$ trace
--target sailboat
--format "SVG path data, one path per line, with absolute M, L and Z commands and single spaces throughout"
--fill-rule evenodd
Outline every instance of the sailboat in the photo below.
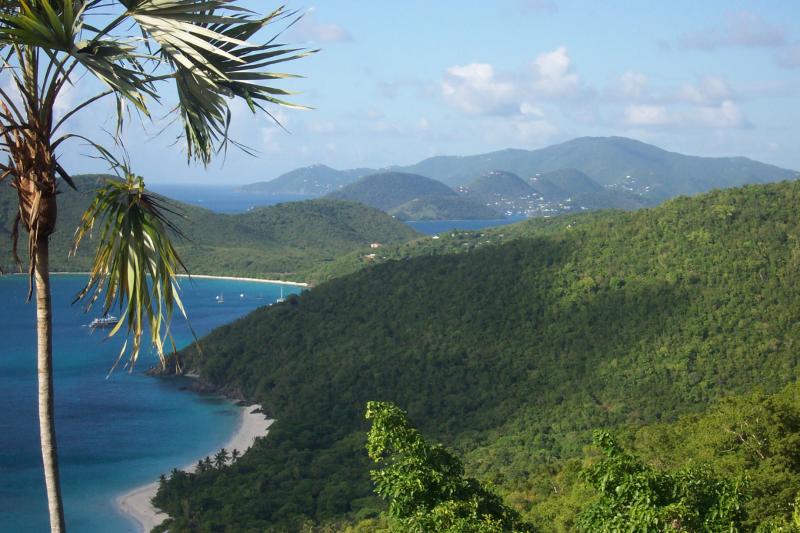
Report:
M 276 303 L 281 303 L 285 302 L 285 300 L 283 292 L 283 288 L 281 285 L 280 294 L 280 298 L 276 300 Z
M 224 302 L 224 295 L 225 294 L 221 293 L 215 298 L 218 304 L 223 304 Z

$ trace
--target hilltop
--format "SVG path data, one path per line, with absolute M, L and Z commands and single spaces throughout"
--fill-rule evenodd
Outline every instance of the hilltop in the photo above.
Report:
M 565 169 L 579 170 L 601 185 L 626 190 L 654 200 L 661 200 L 680 195 L 691 195 L 717 188 L 735 187 L 750 183 L 763 183 L 791 179 L 799 174 L 795 171 L 781 168 L 740 157 L 715 158 L 683 155 L 635 140 L 621 137 L 582 137 L 563 143 L 533 151 L 512 149 L 478 155 L 457 157 L 447 156 L 434 157 L 410 166 L 395 168 L 399 171 L 417 173 L 436 179 L 450 186 L 467 184 L 475 174 L 497 170 L 515 173 L 526 179 L 535 175 Z
M 598 208 L 617 208 L 630 209 L 655 205 L 666 199 L 681 195 L 691 195 L 719 188 L 728 188 L 749 184 L 774 182 L 798 177 L 798 171 L 781 168 L 742 157 L 705 157 L 685 155 L 664 150 L 659 147 L 624 137 L 584 137 L 536 150 L 509 149 L 470 156 L 436 156 L 408 166 L 394 166 L 377 174 L 405 173 L 427 177 L 454 189 L 474 186 L 475 177 L 492 175 L 501 180 L 511 173 L 530 183 L 544 198 L 544 204 L 515 211 L 528 211 L 530 215 L 554 214 Z M 322 195 L 337 191 L 376 171 L 363 168 L 339 171 L 323 165 L 314 165 L 289 172 L 271 181 L 243 186 L 242 190 L 260 193 Z M 571 205 L 560 205 L 561 199 L 573 198 Z M 505 187 L 497 183 L 494 187 Z
M 392 401 L 406 409 L 424 433 L 461 451 L 471 472 L 495 484 L 512 504 L 546 530 L 555 527 L 553 517 L 569 517 L 588 496 L 580 493 L 567 501 L 552 487 L 570 487 L 578 478 L 574 460 L 581 459 L 595 427 L 630 433 L 646 425 L 674 422 L 683 414 L 698 413 L 720 398 L 761 389 L 771 393 L 796 380 L 800 372 L 795 346 L 800 342 L 795 306 L 800 296 L 800 266 L 798 258 L 800 182 L 728 190 L 669 201 L 657 208 L 632 212 L 607 212 L 533 220 L 489 232 L 460 232 L 403 246 L 406 255 L 330 281 L 281 305 L 263 309 L 204 338 L 204 357 L 189 350 L 182 354 L 188 368 L 198 371 L 207 384 L 260 403 L 276 422 L 269 435 L 233 467 L 166 487 L 159 500 L 181 522 L 189 515 L 196 524 L 224 523 L 236 529 L 296 529 L 304 520 L 329 523 L 374 517 L 382 508 L 373 495 L 364 448 L 363 407 L 368 400 Z M 772 493 L 773 517 L 790 511 L 788 493 Z M 780 471 L 789 479 L 799 479 L 796 459 Z M 754 478 L 761 490 L 770 490 L 767 473 Z M 227 513 L 233 501 L 238 513 Z
M 380 209 L 401 219 L 410 220 L 497 218 L 499 214 L 495 211 L 469 199 L 458 196 L 456 192 L 440 182 L 420 175 L 396 172 L 387 172 L 367 176 L 329 195 L 329 198 L 359 202 Z
M 320 164 L 307 167 L 296 169 L 281 175 L 269 181 L 258 182 L 242 186 L 239 191 L 261 194 L 286 194 L 316 196 L 322 196 L 339 189 L 353 182 L 366 175 L 371 174 L 375 170 L 363 168 L 338 170 Z
M 228 215 L 177 202 L 169 201 L 183 217 L 173 219 L 187 238 L 175 240 L 176 248 L 191 272 L 215 275 L 232 275 L 281 279 L 302 279 L 304 271 L 375 242 L 386 244 L 398 243 L 418 236 L 413 230 L 382 212 L 356 203 L 331 200 L 314 200 L 281 204 L 252 210 L 244 214 Z M 87 240 L 75 258 L 68 258 L 74 229 L 92 197 L 92 191 L 103 175 L 75 176 L 78 192 L 63 186 L 59 199 L 59 229 L 51 239 L 51 268 L 56 271 L 86 271 L 93 252 L 93 243 Z M 0 226 L 7 233 L 16 213 L 16 193 L 9 186 L 0 188 Z M 4 238 L 0 244 L 1 264 L 7 269 L 13 268 L 10 253 L 10 238 Z M 22 238 L 21 255 L 25 253 L 25 242 Z
M 532 176 L 530 179 L 532 186 L 544 196 L 550 199 L 557 200 L 561 200 L 581 194 L 596 194 L 606 191 L 604 187 L 579 170 L 578 169 L 561 169 Z

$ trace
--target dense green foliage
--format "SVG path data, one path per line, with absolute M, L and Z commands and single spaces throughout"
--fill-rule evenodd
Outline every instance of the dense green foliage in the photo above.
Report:
M 537 192 L 530 184 L 515 174 L 510 172 L 498 171 L 491 171 L 480 176 L 467 185 L 469 195 L 482 200 L 492 200 L 498 197 L 516 198 L 524 196 L 531 196 Z
M 584 173 L 575 169 L 560 169 L 533 176 L 530 179 L 532 186 L 541 194 L 547 198 L 558 199 L 565 199 L 574 195 L 592 193 L 598 193 L 603 191 L 604 187 L 597 183 Z
M 388 211 L 416 198 L 446 196 L 456 196 L 455 191 L 435 180 L 420 175 L 395 172 L 386 172 L 367 176 L 333 193 L 329 197 L 337 199 L 359 202 L 384 211 Z
M 619 137 L 582 137 L 563 143 L 532 151 L 512 149 L 466 157 L 435 157 L 407 167 L 399 167 L 400 171 L 421 174 L 438 180 L 452 187 L 469 183 L 476 174 L 497 170 L 512 172 L 527 180 L 536 175 L 563 169 L 578 169 L 603 186 L 627 184 L 636 186 L 634 192 L 659 200 L 683 194 L 693 194 L 717 188 L 738 186 L 749 183 L 762 183 L 795 178 L 797 172 L 754 161 L 743 157 L 715 158 L 688 156 L 671 152 L 631 139 Z
M 662 472 L 642 463 L 639 459 L 624 451 L 608 433 L 599 430 L 594 437 L 594 442 L 606 457 L 585 471 L 584 476 L 599 494 L 599 499 L 583 510 L 577 521 L 579 529 L 588 533 L 627 531 L 699 531 L 724 533 L 740 529 L 744 515 L 742 479 L 719 479 L 707 466 L 687 467 L 675 472 Z
M 405 412 L 390 403 L 368 402 L 366 418 L 372 421 L 366 444 L 369 457 L 382 468 L 370 472 L 378 495 L 388 501 L 388 514 L 393 520 L 393 530 L 404 533 L 418 532 L 465 533 L 492 533 L 506 531 L 532 531 L 531 527 L 521 521 L 517 512 L 506 506 L 498 496 L 474 478 L 465 478 L 462 461 L 439 444 L 430 445 L 410 423 Z
M 480 219 L 491 219 L 502 218 L 502 214 L 469 198 L 458 196 L 429 196 L 414 199 L 390 210 L 389 213 L 400 220 L 457 220 Z
M 423 176 L 396 172 L 386 172 L 367 176 L 329 195 L 330 198 L 359 202 L 384 211 L 402 220 L 481 219 L 499 218 L 499 213 L 478 202 L 460 196 L 446 185 Z
M 292 194 L 318 196 L 322 196 L 354 182 L 362 177 L 375 172 L 374 170 L 363 168 L 343 170 L 337 170 L 324 165 L 314 165 L 293 170 L 271 180 L 249 184 L 241 187 L 242 191 L 259 194 Z
M 401 247 L 403 260 L 375 264 L 217 330 L 204 340 L 203 356 L 187 350 L 182 357 L 210 383 L 259 403 L 277 420 L 269 436 L 238 461 L 233 470 L 217 472 L 212 483 L 201 479 L 163 486 L 160 503 L 174 518 L 172 531 L 229 520 L 231 530 L 297 528 L 306 521 L 374 520 L 382 506 L 371 494 L 361 412 L 368 400 L 390 401 L 405 408 L 424 432 L 463 454 L 468 475 L 494 484 L 507 501 L 543 531 L 568 531 L 594 491 L 579 476 L 593 429 L 606 428 L 637 442 L 632 449 L 648 463 L 670 461 L 659 470 L 678 471 L 694 457 L 725 478 L 740 468 L 749 478 L 746 524 L 790 521 L 800 473 L 797 424 L 800 413 L 795 390 L 758 404 L 751 395 L 730 400 L 739 407 L 724 418 L 725 402 L 709 414 L 701 414 L 712 401 L 760 388 L 771 394 L 798 379 L 800 331 L 796 310 L 800 295 L 800 183 L 780 183 L 676 199 L 654 209 L 629 213 L 602 213 L 530 222 L 489 232 L 458 233 Z M 742 421 L 750 403 L 775 417 L 758 435 L 769 435 L 769 448 L 752 455 L 749 437 L 740 447 L 725 429 L 728 420 Z
M 329 200 L 303 201 L 256 209 L 244 214 L 234 215 L 221 214 L 185 204 L 174 203 L 173 208 L 184 216 L 171 218 L 187 238 L 175 240 L 178 253 L 192 273 L 304 280 L 304 271 L 376 241 L 383 243 L 397 243 L 416 237 L 412 229 L 379 211 L 354 203 Z M 94 251 L 92 240 L 86 239 L 76 257 L 68 258 L 68 252 L 73 242 L 73 233 L 84 210 L 88 207 L 100 176 L 80 176 L 75 178 L 79 191 L 65 190 L 59 197 L 59 228 L 51 240 L 51 267 L 57 271 L 87 271 Z M 17 204 L 15 190 L 3 185 L 0 189 L 0 227 L 7 232 L 16 214 Z M 10 252 L 10 239 L 3 239 L 0 245 L 0 266 L 9 270 L 14 268 Z

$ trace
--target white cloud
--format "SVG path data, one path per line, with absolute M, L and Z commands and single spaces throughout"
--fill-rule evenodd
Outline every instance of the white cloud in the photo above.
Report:
M 696 104 L 717 104 L 734 98 L 734 92 L 729 83 L 724 78 L 713 76 L 705 76 L 696 83 L 685 83 L 675 92 L 674 97 L 676 101 L 686 102 Z
M 575 96 L 581 92 L 580 81 L 577 75 L 571 71 L 571 61 L 566 48 L 562 46 L 551 52 L 540 54 L 535 61 L 536 78 L 534 82 L 534 87 L 538 94 L 547 98 L 559 98 Z
M 634 126 L 654 126 L 665 125 L 669 123 L 670 119 L 667 112 L 666 107 L 659 105 L 630 105 L 625 108 L 624 113 L 624 120 L 626 124 Z
M 627 71 L 618 79 L 617 93 L 623 97 L 633 99 L 638 99 L 644 94 L 648 87 L 649 79 L 645 74 L 633 71 Z
M 474 63 L 450 67 L 446 70 L 441 86 L 442 94 L 450 105 L 468 114 L 479 115 L 503 115 L 510 116 L 526 114 L 537 108 L 536 101 L 555 101 L 582 97 L 590 92 L 582 85 L 579 76 L 572 71 L 571 60 L 565 47 L 560 47 L 555 50 L 538 55 L 532 65 L 517 72 L 498 72 L 493 65 L 484 63 Z
M 746 119 L 742 110 L 733 101 L 727 100 L 716 106 L 705 106 L 694 109 L 691 115 L 691 119 L 697 126 L 710 128 L 723 129 L 748 127 L 749 123 Z
M 651 128 L 665 127 L 715 129 L 733 129 L 750 127 L 750 124 L 741 108 L 734 102 L 730 100 L 726 100 L 716 105 L 704 105 L 690 106 L 680 105 L 674 108 L 669 108 L 663 105 L 628 105 L 623 112 L 623 122 L 629 126 Z
M 766 47 L 781 46 L 786 43 L 786 30 L 784 26 L 770 23 L 764 19 L 759 14 L 747 11 L 726 13 L 724 20 L 714 26 L 685 34 L 680 38 L 679 43 L 682 47 L 694 49 L 709 50 L 726 47 Z
M 331 23 L 322 23 L 317 20 L 316 13 L 316 9 L 311 7 L 304 15 L 292 28 L 289 34 L 290 38 L 294 40 L 309 41 L 325 43 L 338 43 L 353 41 L 352 35 L 346 29 L 339 25 Z
M 450 104 L 464 112 L 471 114 L 507 114 L 515 112 L 519 108 L 518 95 L 519 91 L 517 86 L 509 80 L 503 80 L 498 78 L 492 65 L 488 64 L 473 63 L 447 69 L 442 86 L 442 93 Z

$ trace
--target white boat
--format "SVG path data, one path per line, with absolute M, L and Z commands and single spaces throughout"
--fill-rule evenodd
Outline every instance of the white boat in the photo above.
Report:
M 117 317 L 110 315 L 106 315 L 100 318 L 95 318 L 88 326 L 93 329 L 98 328 L 111 328 L 117 325 L 119 321 Z
M 219 304 L 223 304 L 224 302 L 224 295 L 221 293 L 220 295 L 216 296 L 216 302 Z
M 276 303 L 281 303 L 285 302 L 285 299 L 283 293 L 283 288 L 281 285 L 281 289 L 280 298 L 276 300 Z

